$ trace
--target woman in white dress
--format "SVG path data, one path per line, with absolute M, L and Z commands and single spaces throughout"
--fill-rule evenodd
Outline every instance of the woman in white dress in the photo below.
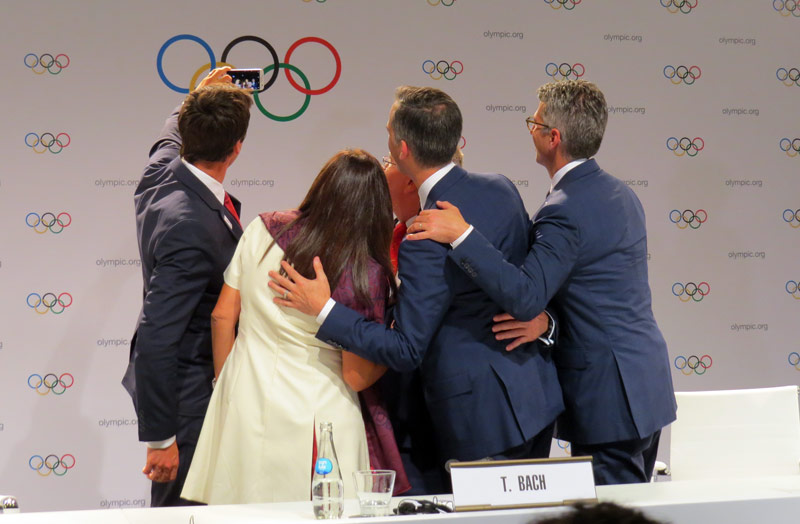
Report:
M 352 471 L 369 468 L 367 443 L 357 392 L 373 384 L 386 369 L 316 339 L 316 320 L 273 304 L 274 292 L 268 288 L 268 270 L 279 269 L 281 260 L 286 260 L 307 277 L 314 276 L 313 259 L 318 255 L 335 286 L 332 298 L 381 322 L 387 299 L 396 291 L 388 254 L 393 224 L 390 196 L 382 167 L 374 157 L 358 149 L 338 152 L 320 171 L 299 209 L 262 214 L 247 226 L 225 275 L 225 283 L 212 316 L 212 336 L 216 384 L 181 497 L 210 504 L 248 503 L 309 500 L 316 432 L 321 421 L 332 422 L 335 446 L 345 486 L 345 496 L 354 497 Z

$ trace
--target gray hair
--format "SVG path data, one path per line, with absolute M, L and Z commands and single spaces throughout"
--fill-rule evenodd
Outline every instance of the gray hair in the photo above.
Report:
M 545 124 L 560 131 L 564 151 L 571 159 L 588 158 L 596 154 L 601 144 L 608 118 L 607 105 L 603 94 L 594 83 L 583 80 L 567 80 L 545 84 L 538 88 L 538 98 L 545 105 L 540 116 Z

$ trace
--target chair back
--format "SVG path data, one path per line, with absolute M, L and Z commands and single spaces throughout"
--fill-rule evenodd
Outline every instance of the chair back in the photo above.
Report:
M 675 392 L 678 408 L 677 419 L 671 426 L 670 467 L 673 480 L 713 478 L 737 478 L 788 475 L 800 474 L 800 409 L 798 403 L 798 386 L 791 386 L 753 389 L 695 392 Z

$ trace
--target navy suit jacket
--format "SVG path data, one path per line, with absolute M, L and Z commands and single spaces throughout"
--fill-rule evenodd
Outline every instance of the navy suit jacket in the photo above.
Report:
M 213 365 L 211 345 L 210 317 L 223 283 L 223 275 L 242 233 L 242 228 L 213 194 L 180 160 L 181 139 L 177 127 L 178 108 L 168 119 L 158 139 L 151 149 L 148 163 L 134 196 L 137 232 L 143 275 L 143 305 L 131 346 L 130 362 L 122 383 L 132 396 L 137 413 L 139 437 L 142 441 L 164 440 L 179 433 L 178 417 L 203 418 L 212 392 Z M 178 440 L 196 439 L 196 435 L 191 436 L 180 434 Z M 239 212 L 239 202 L 233 201 Z
M 442 459 L 474 460 L 500 453 L 529 440 L 552 422 L 564 408 L 555 368 L 548 353 L 543 353 L 537 342 L 511 352 L 504 351 L 505 342 L 496 341 L 491 330 L 493 316 L 503 311 L 447 257 L 449 246 L 426 240 L 402 242 L 399 252 L 399 277 L 402 282 L 394 310 L 394 329 L 368 321 L 339 303 L 332 309 L 316 335 L 319 339 L 343 347 L 365 358 L 400 371 L 420 368 L 425 399 L 431 415 Z M 509 180 L 499 175 L 472 175 L 456 165 L 433 187 L 424 208 L 435 206 L 435 200 L 446 200 L 458 206 L 466 218 L 489 233 L 488 237 L 506 258 L 521 265 L 528 250 L 528 217 L 518 192 Z
M 532 224 L 532 244 L 530 252 L 522 265 L 497 250 L 480 225 L 450 254 L 450 258 L 465 268 L 469 277 L 516 318 L 531 318 L 547 304 L 558 314 L 560 332 L 557 346 L 553 352 L 567 409 L 558 421 L 558 437 L 582 444 L 596 444 L 646 437 L 674 421 L 676 408 L 666 344 L 653 316 L 648 278 L 645 215 L 640 202 L 633 191 L 622 182 L 602 170 L 593 158 L 572 169 L 561 179 L 538 212 Z

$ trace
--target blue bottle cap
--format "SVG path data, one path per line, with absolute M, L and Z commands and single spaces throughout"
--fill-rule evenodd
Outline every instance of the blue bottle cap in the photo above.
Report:
M 332 470 L 332 462 L 327 458 L 318 458 L 315 465 L 315 472 L 318 474 L 325 475 L 329 474 Z

